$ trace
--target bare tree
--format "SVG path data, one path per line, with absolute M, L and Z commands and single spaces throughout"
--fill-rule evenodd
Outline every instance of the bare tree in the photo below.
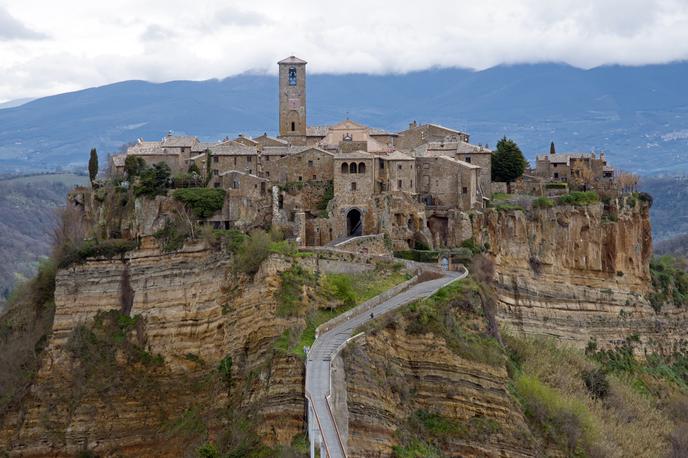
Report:
M 86 226 L 84 222 L 82 212 L 74 205 L 70 203 L 65 207 L 56 210 L 57 221 L 52 233 L 53 251 L 53 255 L 58 263 L 64 257 L 68 250 L 72 249 L 78 246 L 83 242 L 86 232 Z
M 622 193 L 635 192 L 639 181 L 639 177 L 632 173 L 622 171 L 617 174 L 616 179 L 616 183 Z

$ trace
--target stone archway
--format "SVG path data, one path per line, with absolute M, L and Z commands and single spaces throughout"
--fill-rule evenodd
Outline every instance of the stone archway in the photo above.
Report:
M 347 236 L 361 236 L 363 233 L 361 212 L 355 208 L 348 211 L 347 216 Z

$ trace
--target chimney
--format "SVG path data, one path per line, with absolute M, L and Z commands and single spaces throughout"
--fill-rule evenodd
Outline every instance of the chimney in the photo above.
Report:
M 409 129 L 412 129 L 417 127 L 417 123 L 415 119 L 413 122 L 409 123 Z

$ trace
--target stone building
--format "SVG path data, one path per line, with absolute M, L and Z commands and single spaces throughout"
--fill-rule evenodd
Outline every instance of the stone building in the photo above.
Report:
M 209 220 L 217 227 L 229 228 L 236 227 L 246 230 L 255 227 L 265 226 L 270 223 L 272 212 L 272 194 L 269 180 L 247 173 L 235 170 L 221 172 L 217 178 L 219 186 L 226 190 L 224 207 L 220 214 Z
M 475 165 L 446 156 L 434 156 L 430 157 L 416 157 L 418 190 L 421 201 L 429 207 L 451 207 L 466 210 L 482 207 L 482 195 L 479 191 L 479 177 L 480 167 Z
M 534 175 L 548 180 L 566 182 L 572 185 L 587 185 L 604 184 L 612 181 L 614 176 L 614 169 L 608 165 L 604 153 L 597 156 L 593 153 L 572 153 L 556 154 L 537 155 Z
M 463 132 L 445 127 L 437 124 L 428 124 L 418 125 L 414 120 L 406 130 L 398 133 L 398 137 L 395 145 L 398 149 L 405 150 L 411 150 L 425 143 L 434 142 L 469 142 L 469 135 Z
M 247 146 L 241 143 L 230 141 L 213 145 L 209 148 L 211 164 L 210 167 L 211 175 L 210 186 L 219 187 L 223 184 L 219 176 L 221 172 L 230 170 L 243 172 L 250 175 L 258 172 L 258 152 L 256 147 Z M 202 164 L 198 168 L 205 170 Z M 206 160 L 202 159 L 203 163 Z
M 377 191 L 398 191 L 416 194 L 416 160 L 412 157 L 395 150 L 394 152 L 388 155 L 382 155 L 378 156 Z
M 302 151 L 280 157 L 275 161 L 277 172 L 273 172 L 273 176 L 272 180 L 280 183 L 310 181 L 328 181 L 333 179 L 334 154 L 314 147 L 306 147 Z M 263 157 L 261 154 L 261 160 L 270 158 L 270 155 Z
M 440 141 L 438 142 L 429 142 L 419 146 L 414 149 L 414 154 L 418 157 L 426 156 L 430 157 L 443 156 L 447 156 L 480 167 L 479 180 L 480 192 L 485 196 L 491 196 L 492 192 L 491 171 L 492 151 L 485 147 L 473 145 L 463 141 L 456 141 L 448 142 Z

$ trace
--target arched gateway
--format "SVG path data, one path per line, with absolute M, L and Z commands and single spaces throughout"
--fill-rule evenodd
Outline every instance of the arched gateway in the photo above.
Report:
M 351 209 L 347 214 L 347 236 L 362 236 L 362 225 L 361 212 L 357 209 Z

